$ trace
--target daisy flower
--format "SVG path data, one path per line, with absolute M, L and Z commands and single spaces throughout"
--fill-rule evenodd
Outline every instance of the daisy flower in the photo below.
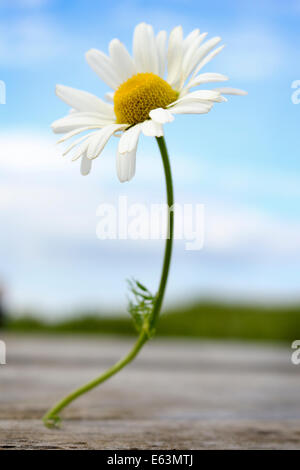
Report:
M 99 156 L 111 136 L 115 135 L 119 136 L 117 155 L 117 173 L 121 182 L 129 181 L 135 175 L 136 152 L 140 134 L 155 137 L 161 154 L 165 177 L 168 209 L 167 226 L 164 257 L 160 281 L 157 293 L 153 295 L 140 281 L 134 280 L 128 284 L 133 298 L 129 304 L 128 309 L 139 335 L 131 350 L 125 356 L 95 379 L 72 392 L 53 406 L 45 415 L 43 419 L 46 426 L 51 427 L 59 426 L 60 420 L 60 412 L 77 398 L 103 383 L 121 370 L 135 358 L 146 342 L 154 336 L 166 288 L 171 260 L 174 232 L 174 200 L 172 176 L 169 156 L 163 134 L 163 125 L 174 120 L 176 114 L 201 114 L 208 113 L 215 103 L 226 101 L 223 94 L 245 94 L 244 91 L 228 88 L 190 90 L 206 83 L 226 81 L 228 77 L 217 73 L 199 73 L 202 68 L 222 50 L 223 46 L 217 46 L 221 39 L 217 37 L 205 41 L 206 33 L 202 33 L 197 29 L 184 38 L 181 26 L 176 27 L 171 31 L 168 41 L 166 31 L 161 31 L 155 36 L 153 29 L 149 24 L 141 23 L 135 28 L 133 42 L 133 57 L 131 57 L 124 45 L 117 39 L 112 40 L 109 46 L 109 56 L 95 49 L 88 51 L 86 57 L 89 64 L 105 83 L 113 90 L 106 95 L 107 102 L 87 92 L 60 85 L 56 89 L 57 96 L 72 107 L 69 115 L 53 123 L 53 132 L 65 134 L 60 140 L 60 143 L 82 133 L 66 150 L 65 154 L 74 150 L 73 160 L 81 159 L 81 172 L 85 175 L 90 172 L 92 160 Z
M 224 82 L 229 78 L 219 73 L 199 73 L 225 46 L 218 46 L 222 38 L 216 37 L 206 40 L 207 33 L 200 33 L 199 29 L 195 29 L 184 38 L 181 26 L 174 27 L 167 39 L 167 31 L 160 31 L 156 36 L 151 25 L 141 23 L 135 27 L 133 42 L 133 52 L 132 57 L 124 45 L 116 38 L 109 43 L 109 56 L 94 48 L 85 53 L 88 64 L 113 91 L 106 94 L 106 102 L 88 92 L 57 84 L 56 95 L 72 108 L 70 114 L 52 123 L 54 133 L 65 134 L 58 142 L 63 142 L 79 134 L 84 134 L 75 140 L 65 151 L 64 155 L 73 150 L 72 160 L 81 159 L 81 173 L 86 176 L 91 170 L 92 161 L 100 155 L 111 136 L 115 135 L 119 136 L 116 164 L 118 179 L 122 182 L 131 180 L 135 174 L 137 145 L 141 133 L 147 136 L 158 137 L 163 136 L 163 125 L 173 121 L 177 114 L 201 114 L 208 113 L 215 103 L 227 101 L 223 94 L 246 94 L 241 90 L 229 88 L 201 89 L 193 90 L 198 87 L 211 82 Z

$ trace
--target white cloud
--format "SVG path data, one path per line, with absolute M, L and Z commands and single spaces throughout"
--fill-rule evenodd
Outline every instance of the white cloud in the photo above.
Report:
M 221 254 L 237 254 L 241 256 L 251 256 L 254 261 L 258 261 L 272 256 L 274 260 L 278 259 L 300 257 L 300 223 L 292 221 L 286 221 L 282 219 L 273 217 L 261 211 L 242 207 L 238 205 L 232 206 L 224 206 L 220 200 L 218 206 L 214 205 L 210 206 L 206 216 L 206 241 L 205 246 L 208 251 Z
M 89 236 L 85 231 L 77 231 L 76 226 L 87 229 L 80 221 L 84 219 L 87 207 L 92 206 L 88 215 L 93 216 L 100 201 L 112 202 L 117 200 L 118 193 L 111 196 L 117 183 L 115 171 L 114 155 L 110 155 L 110 148 L 105 152 L 109 154 L 94 161 L 95 171 L 83 180 L 79 173 L 79 164 L 70 162 L 70 158 L 61 156 L 62 146 L 58 147 L 54 142 L 54 138 L 31 134 L 23 135 L 6 134 L 1 136 L 0 171 L 2 175 L 6 175 L 6 182 L 0 185 L 0 205 L 2 210 L 27 212 L 27 224 L 33 224 L 32 231 L 49 230 L 53 234 L 74 237 L 74 233 Z M 237 204 L 226 204 L 215 195 L 213 202 L 208 195 L 202 194 L 206 199 L 206 240 L 205 247 L 208 252 L 223 253 L 246 253 L 255 251 L 261 255 L 287 256 L 300 254 L 300 224 L 292 221 L 288 222 L 280 218 L 272 217 L 264 212 Z M 149 157 L 138 155 L 138 173 L 132 186 L 119 185 L 119 194 L 128 193 L 132 202 L 157 202 L 161 196 L 152 190 L 157 178 L 157 171 L 161 170 L 159 161 L 155 162 Z M 176 181 L 182 188 L 189 176 L 182 166 L 182 159 L 174 157 L 173 165 L 176 170 Z M 188 186 L 187 191 L 182 190 L 179 198 L 181 203 L 201 203 L 194 189 Z M 191 161 L 188 168 L 190 175 L 198 173 L 197 166 Z M 68 215 L 66 218 L 61 210 L 51 211 L 51 207 L 63 205 Z M 100 170 L 102 184 L 98 188 L 98 174 Z M 48 222 L 39 228 L 40 219 Z M 82 190 L 78 190 L 79 183 L 82 182 Z M 50 212 L 47 217 L 45 213 L 46 207 Z M 256 188 L 251 186 L 252 192 Z M 164 192 L 162 187 L 162 197 Z
M 29 303 L 60 306 L 60 302 L 75 304 L 84 298 L 98 301 L 99 297 L 111 305 L 118 305 L 123 297 L 117 297 L 112 303 L 108 296 L 112 294 L 110 275 L 122 290 L 124 277 L 142 271 L 142 278 L 147 280 L 147 275 L 155 285 L 156 269 L 152 268 L 152 258 L 157 260 L 157 270 L 160 263 L 161 242 L 100 242 L 96 237 L 97 216 L 96 211 L 99 202 L 115 202 L 120 194 L 128 194 L 131 202 L 158 202 L 165 196 L 160 159 L 143 154 L 138 155 L 138 171 L 136 177 L 130 185 L 120 185 L 116 179 L 114 155 L 109 147 L 103 156 L 95 161 L 95 168 L 91 175 L 84 178 L 79 175 L 79 164 L 72 164 L 67 157 L 61 158 L 61 148 L 56 147 L 52 138 L 33 134 L 23 135 L 7 134 L 0 136 L 0 249 L 2 264 L 1 269 L 5 278 L 12 272 L 13 285 L 19 286 L 18 300 L 12 292 L 12 301 L 22 306 L 25 301 Z M 174 269 L 172 275 L 173 295 L 179 298 L 186 289 L 196 296 L 199 289 L 199 283 L 212 293 L 214 288 L 223 293 L 228 289 L 237 295 L 247 286 L 249 292 L 263 291 L 261 277 L 253 275 L 249 282 L 249 272 L 255 270 L 259 273 L 267 272 L 271 263 L 281 272 L 281 277 L 292 275 L 289 266 L 299 264 L 300 250 L 300 224 L 294 221 L 285 221 L 280 217 L 273 217 L 262 211 L 252 209 L 239 203 L 225 203 L 220 195 L 211 200 L 211 194 L 204 194 L 206 209 L 205 225 L 206 233 L 204 250 L 200 252 L 186 252 L 182 241 L 175 243 Z M 190 161 L 188 174 L 184 172 L 181 157 L 173 159 L 176 186 L 181 188 L 180 194 L 176 193 L 178 202 L 199 203 L 198 188 L 199 183 L 187 186 L 186 181 L 193 174 L 200 173 L 197 164 Z M 280 288 L 277 281 L 268 274 L 266 288 L 280 296 Z M 85 285 L 75 292 L 72 286 L 72 266 L 78 267 L 73 281 L 77 287 L 84 277 Z M 59 281 L 62 289 L 55 291 L 55 299 L 47 289 L 47 283 L 55 285 Z M 103 278 L 101 292 L 96 289 L 95 271 Z M 36 282 L 42 282 L 43 288 L 40 293 L 35 288 Z M 288 295 L 289 286 L 283 283 L 284 295 Z M 58 275 L 69 277 L 64 280 L 55 281 Z M 182 280 L 182 269 L 187 270 L 187 277 Z M 70 285 L 68 293 L 63 287 L 66 282 Z M 32 277 L 26 278 L 28 266 Z M 237 261 L 239 265 L 238 276 L 235 268 Z M 21 265 L 24 270 L 19 275 Z
M 26 172 L 28 171 L 32 172 L 44 170 L 56 170 L 61 169 L 64 165 L 64 160 L 62 162 L 61 151 L 55 143 L 55 138 L 45 137 L 38 134 L 24 133 L 15 133 L 6 133 L 1 135 L 1 143 L 0 168 L 4 171 Z

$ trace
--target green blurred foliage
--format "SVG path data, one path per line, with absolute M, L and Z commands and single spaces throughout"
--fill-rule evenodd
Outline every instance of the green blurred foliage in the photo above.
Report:
M 172 337 L 184 337 L 222 339 L 291 341 L 300 338 L 300 306 L 278 307 L 249 306 L 206 303 L 197 303 L 182 308 L 169 311 L 162 315 L 157 330 L 157 336 Z M 78 312 L 74 317 L 54 323 L 48 323 L 34 317 L 26 316 L 19 318 L 12 318 L 7 322 L 6 330 L 17 332 L 43 332 L 84 334 L 89 333 L 97 334 L 130 335 L 136 334 L 134 326 L 130 318 L 118 316 L 106 316 L 96 313 Z

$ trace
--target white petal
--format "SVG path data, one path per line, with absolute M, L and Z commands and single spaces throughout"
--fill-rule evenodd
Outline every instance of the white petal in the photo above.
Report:
M 109 49 L 111 58 L 114 68 L 119 76 L 123 81 L 127 81 L 131 77 L 137 73 L 135 65 L 125 46 L 118 39 L 114 39 L 110 42 Z
M 89 174 L 91 170 L 92 162 L 91 160 L 87 158 L 86 154 L 85 153 L 82 157 L 81 162 L 81 166 L 80 170 L 82 175 L 85 176 Z
M 107 85 L 113 89 L 117 89 L 119 85 L 123 82 L 116 72 L 113 66 L 112 60 L 100 51 L 95 49 L 90 49 L 86 54 L 86 59 L 88 63 L 91 67 Z
M 183 42 L 183 52 L 185 53 L 194 41 L 199 35 L 200 31 L 199 29 L 194 29 L 196 30 L 191 31 L 186 37 Z
M 97 132 L 95 132 L 89 144 L 87 151 L 87 158 L 92 159 L 97 158 L 104 148 L 110 137 L 117 131 L 125 128 L 127 125 L 114 124 L 107 126 Z
M 208 63 L 218 54 L 222 51 L 225 46 L 226 45 L 223 45 L 218 48 L 214 50 L 204 57 L 198 64 L 191 77 L 190 81 L 193 80 L 193 79 L 204 66 Z M 189 84 L 186 85 L 189 86 Z
M 142 125 L 138 124 L 134 126 L 125 131 L 121 136 L 118 148 L 119 153 L 126 153 L 130 152 L 135 148 L 136 148 L 141 130 L 141 126 Z
M 166 45 L 167 35 L 166 31 L 162 30 L 157 34 L 156 39 L 158 57 L 159 67 L 158 73 L 160 77 L 164 77 L 166 61 Z
M 110 103 L 114 103 L 114 93 L 112 92 L 108 92 L 104 95 L 106 100 L 106 101 Z
M 57 144 L 59 144 L 66 141 L 67 140 L 82 132 L 84 132 L 88 130 L 98 129 L 100 127 L 98 126 L 89 126 L 87 127 L 82 127 L 76 128 L 76 129 L 66 133 L 66 134 L 57 141 Z
M 120 182 L 126 182 L 131 180 L 135 174 L 136 164 L 136 148 L 135 148 L 130 152 L 122 154 L 118 152 L 117 153 L 116 164 L 118 179 L 119 177 Z
M 197 63 L 200 59 L 201 61 L 213 48 L 221 41 L 221 37 L 213 37 L 207 41 L 201 46 L 197 52 Z
M 162 125 L 150 119 L 145 121 L 142 124 L 142 129 L 143 133 L 145 136 L 154 137 L 160 137 L 164 135 L 163 131 L 163 127 Z
M 191 102 L 187 103 L 179 103 L 174 106 L 169 110 L 174 114 L 204 114 L 209 112 L 213 106 L 213 103 L 194 102 Z
M 93 115 L 86 115 L 86 113 L 76 113 L 57 120 L 52 123 L 51 127 L 54 133 L 64 133 L 73 131 L 83 127 L 90 127 L 90 126 L 94 127 L 101 128 L 108 124 L 108 122 L 104 122 L 101 118 L 97 118 Z
M 204 73 L 197 76 L 189 82 L 189 88 L 195 87 L 200 85 L 201 84 L 213 82 L 218 82 L 227 81 L 228 77 L 222 74 L 216 73 Z
M 185 81 L 192 71 L 195 65 L 195 63 L 197 64 L 196 58 L 198 53 L 199 47 L 201 43 L 207 35 L 207 33 L 202 33 L 202 34 L 196 37 L 191 43 L 189 47 L 186 51 L 184 55 L 182 66 L 183 81 Z
M 114 119 L 115 117 L 113 106 L 107 103 L 106 103 L 96 96 L 88 92 L 61 85 L 56 85 L 56 95 L 66 103 L 70 106 L 78 111 L 87 111 L 96 112 L 110 119 Z
M 78 117 L 82 117 L 93 118 L 102 122 L 106 122 L 107 121 L 112 122 L 112 119 L 97 112 L 91 111 L 77 111 L 68 115 L 69 118 L 72 119 L 77 119 Z M 116 118 L 114 116 L 114 122 Z
M 170 122 L 171 122 L 175 119 L 174 118 L 171 113 L 167 110 L 162 108 L 158 108 L 151 111 L 150 111 L 149 115 L 152 120 L 158 123 L 163 124 Z
M 159 60 L 157 47 L 156 43 L 156 39 L 154 33 L 153 28 L 151 25 L 147 25 L 147 52 L 145 50 L 145 54 L 147 53 L 148 57 L 148 67 L 149 67 L 148 71 L 158 75 L 159 72 Z
M 64 156 L 68 153 L 75 147 L 79 144 L 87 139 L 89 139 L 92 135 L 91 133 L 90 135 L 86 135 L 82 136 L 71 143 L 63 153 L 62 155 Z
M 168 50 L 168 73 L 167 80 L 169 84 L 175 88 L 179 87 L 181 79 L 182 64 L 183 50 L 183 34 L 181 26 L 177 26 L 171 31 L 169 39 Z
M 143 29 L 147 26 L 145 23 L 141 23 L 136 26 L 134 31 L 133 40 L 133 55 L 136 68 L 139 73 L 144 71 L 144 65 L 143 48 L 142 39 L 143 33 Z
M 187 78 L 193 71 L 205 56 L 221 41 L 221 37 L 214 37 L 207 41 L 201 46 L 197 49 L 190 59 L 190 60 L 186 69 L 185 67 L 185 74 L 184 79 L 186 80 Z M 195 75 L 194 73 L 193 78 Z
M 243 96 L 248 94 L 248 92 L 240 89 L 238 89 L 227 87 L 223 87 L 225 88 L 215 88 L 214 90 L 222 94 L 233 95 L 238 95 Z
M 159 65 L 158 58 L 156 43 L 152 26 L 145 23 L 140 23 L 142 24 L 137 25 L 134 32 L 133 45 L 133 50 L 134 60 L 136 67 L 137 71 L 141 73 L 150 72 L 158 74 Z
M 224 101 L 224 99 L 218 91 L 214 90 L 198 90 L 193 92 L 189 93 L 176 101 L 172 103 L 168 106 L 168 109 L 173 108 L 173 106 L 177 104 L 182 103 L 205 101 L 209 101 L 220 102 Z
M 93 134 L 90 134 L 84 142 L 79 145 L 78 146 L 75 152 L 73 153 L 71 161 L 75 161 L 77 160 L 84 155 L 86 155 L 86 153 L 90 140 L 93 136 Z

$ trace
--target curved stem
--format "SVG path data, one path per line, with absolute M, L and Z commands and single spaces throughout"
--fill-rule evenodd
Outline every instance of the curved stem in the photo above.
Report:
M 171 209 L 173 205 L 173 190 L 171 170 L 166 145 L 163 137 L 156 138 L 162 157 L 165 175 L 167 192 L 167 201 L 169 210 L 168 219 L 168 228 L 165 249 L 164 260 L 159 288 L 149 323 L 144 325 L 136 342 L 130 352 L 101 375 L 97 378 L 74 391 L 59 402 L 44 415 L 43 420 L 46 427 L 54 427 L 60 424 L 59 412 L 77 398 L 104 382 L 114 375 L 134 359 L 143 346 L 150 338 L 154 332 L 157 322 L 162 304 L 167 282 L 171 258 L 172 250 L 174 227 L 174 215 Z
M 155 302 L 152 314 L 150 327 L 154 328 L 156 326 L 162 304 L 167 282 L 172 252 L 174 229 L 174 214 L 173 209 L 174 201 L 173 186 L 171 170 L 167 149 L 164 137 L 156 137 L 161 154 L 163 162 L 166 183 L 168 214 L 168 221 L 164 259 L 160 283 L 156 302 Z
M 51 409 L 49 410 L 43 418 L 44 424 L 48 427 L 52 427 L 58 425 L 60 421 L 59 414 L 60 411 L 77 398 L 82 395 L 104 382 L 123 368 L 130 362 L 134 359 L 142 347 L 148 339 L 147 331 L 142 331 L 139 337 L 131 351 L 123 358 L 106 371 L 100 376 L 94 380 L 79 388 L 67 396 L 58 403 Z

